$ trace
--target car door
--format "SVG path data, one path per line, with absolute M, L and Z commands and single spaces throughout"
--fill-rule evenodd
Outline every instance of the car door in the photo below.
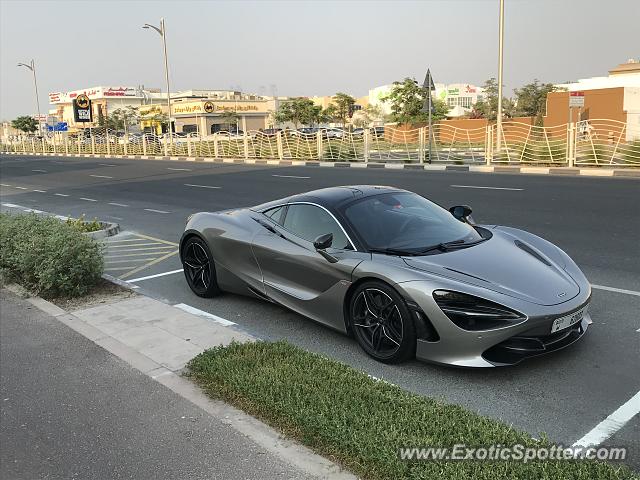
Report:
M 271 231 L 267 229 L 254 237 L 253 246 L 254 254 L 262 272 L 265 291 L 270 298 L 300 313 L 343 330 L 342 311 L 342 300 L 351 282 L 351 274 L 355 267 L 369 255 L 356 251 L 342 228 L 329 212 L 316 204 L 300 203 L 287 205 L 286 209 L 265 212 L 266 218 L 271 220 Z M 332 264 L 316 251 L 312 243 L 316 237 L 331 232 L 334 236 L 333 246 L 326 251 L 338 260 Z

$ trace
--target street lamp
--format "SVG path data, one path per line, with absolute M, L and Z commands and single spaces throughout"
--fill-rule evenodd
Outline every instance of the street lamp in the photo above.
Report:
M 497 150 L 500 151 L 501 149 L 502 115 L 502 105 L 503 73 L 503 61 L 504 27 L 504 0 L 500 0 L 499 15 L 499 54 L 498 77 L 498 99 L 497 122 Z
M 148 29 L 153 29 L 162 37 L 163 47 L 164 60 L 167 94 L 168 118 L 168 127 L 170 136 L 170 140 L 172 143 L 172 137 L 173 131 L 171 121 L 172 114 L 171 109 L 170 84 L 169 77 L 169 71 L 167 51 L 166 38 L 166 30 L 165 25 L 164 18 L 160 18 L 160 28 L 150 24 L 146 24 L 141 28 Z
M 32 59 L 29 64 L 23 63 L 18 63 L 17 66 L 20 67 L 20 66 L 25 67 L 32 71 L 33 75 L 35 91 L 36 103 L 38 118 L 38 128 L 40 135 L 42 135 L 42 131 L 41 118 L 39 102 L 38 93 L 35 64 L 34 60 Z

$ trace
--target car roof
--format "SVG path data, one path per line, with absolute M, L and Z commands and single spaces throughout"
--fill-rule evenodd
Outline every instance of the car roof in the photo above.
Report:
M 350 186 L 339 186 L 320 189 L 298 194 L 252 207 L 251 209 L 257 211 L 262 211 L 272 207 L 287 203 L 300 202 L 307 202 L 317 204 L 331 210 L 343 203 L 352 199 L 361 198 L 387 193 L 405 191 L 391 186 L 365 185 L 352 185 Z

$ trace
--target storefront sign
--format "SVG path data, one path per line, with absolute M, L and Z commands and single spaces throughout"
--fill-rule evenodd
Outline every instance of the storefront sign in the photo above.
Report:
M 84 94 L 79 94 L 75 99 L 73 103 L 74 117 L 75 122 L 84 123 L 88 122 L 92 122 L 91 101 L 88 96 Z
M 223 102 L 207 101 L 203 102 L 176 103 L 172 105 L 172 110 L 175 115 L 204 114 L 221 113 L 230 111 L 235 112 L 266 112 L 266 104 L 248 103 L 240 101 Z
M 573 91 L 575 92 L 570 92 L 569 97 L 569 107 L 572 108 L 583 108 L 584 106 L 584 101 L 585 97 L 584 96 L 584 92 L 578 91 Z

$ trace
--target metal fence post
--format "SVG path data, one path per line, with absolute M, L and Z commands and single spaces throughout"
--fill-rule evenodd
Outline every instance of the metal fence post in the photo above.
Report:
M 567 161 L 570 168 L 574 166 L 575 148 L 575 135 L 574 137 L 575 123 L 567 123 Z
M 42 152 L 43 154 L 46 153 L 47 148 L 46 145 L 46 141 L 43 135 L 42 142 Z
M 425 160 L 425 143 L 426 131 L 425 127 L 420 127 L 418 132 L 419 138 L 419 151 L 418 149 L 419 163 L 423 164 Z
M 243 133 L 243 138 L 244 154 L 244 158 L 247 159 L 249 158 L 249 147 L 248 136 L 246 130 Z
M 31 138 L 31 152 L 34 153 L 35 153 L 35 142 L 34 138 Z
M 53 153 L 55 154 L 57 153 L 56 148 L 56 139 L 57 137 L 55 133 L 54 133 L 52 138 L 53 140 Z
M 124 155 L 128 155 L 128 135 L 126 132 L 123 137 L 123 153 Z
M 365 128 L 363 132 L 363 152 L 364 162 L 367 163 L 369 162 L 370 136 L 370 132 L 368 128 Z
M 168 146 L 167 137 L 166 134 L 163 138 L 163 144 L 164 156 L 168 156 Z
M 69 154 L 68 143 L 68 138 L 66 134 L 64 137 L 64 143 L 65 155 L 67 155 Z
M 486 165 L 490 167 L 492 159 L 493 137 L 493 128 L 491 125 L 487 125 L 485 135 L 485 157 Z
M 107 155 L 110 155 L 110 141 L 107 128 L 106 130 L 105 128 L 105 135 L 106 149 Z
M 278 131 L 276 135 L 277 148 L 278 152 L 278 158 L 283 161 L 284 155 L 282 137 L 283 132 L 282 131 Z
M 323 134 L 322 130 L 318 130 L 316 133 L 316 139 L 317 157 L 320 161 L 323 157 Z
M 96 151 L 95 146 L 95 137 L 92 133 L 91 138 L 91 150 L 93 155 L 95 155 Z
M 143 134 L 142 137 L 142 149 L 143 155 L 147 156 L 147 143 L 146 134 Z
M 219 158 L 218 143 L 218 134 L 217 132 L 213 134 L 214 153 L 214 158 Z
M 192 152 L 191 137 L 189 133 L 187 136 L 187 154 L 190 158 L 192 156 Z

